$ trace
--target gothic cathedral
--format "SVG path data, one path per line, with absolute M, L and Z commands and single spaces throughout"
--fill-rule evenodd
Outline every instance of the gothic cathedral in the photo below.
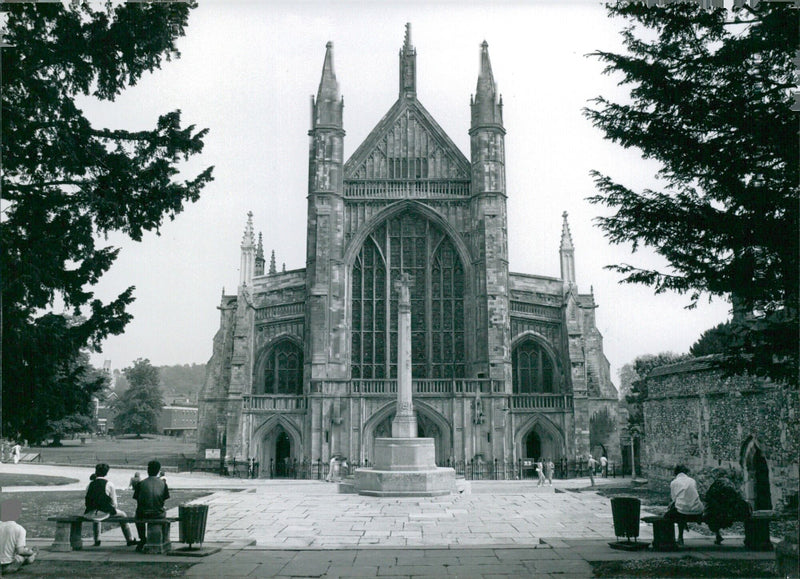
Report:
M 399 57 L 399 95 L 397 101 L 347 161 L 343 157 L 343 104 L 334 72 L 332 43 L 328 43 L 318 93 L 312 100 L 308 179 L 307 257 L 305 269 L 277 272 L 273 260 L 267 269 L 261 239 L 256 240 L 250 213 L 241 246 L 240 281 L 236 295 L 221 296 L 221 321 L 199 401 L 198 451 L 219 447 L 228 459 L 260 461 L 262 477 L 282 472 L 266 465 L 324 462 L 337 453 L 356 463 L 373 462 L 373 440 L 388 435 L 396 404 L 397 350 L 397 296 L 394 282 L 403 273 L 411 274 L 411 341 L 414 404 L 421 436 L 434 438 L 437 465 L 476 461 L 516 465 L 528 458 L 575 459 L 593 453 L 620 459 L 616 393 L 596 323 L 594 294 L 579 293 L 575 277 L 574 250 L 565 212 L 560 247 L 561 279 L 509 272 L 502 98 L 498 99 L 486 42 L 482 43 L 476 93 L 471 99 L 470 158 L 465 157 L 416 97 L 416 54 L 408 29 Z

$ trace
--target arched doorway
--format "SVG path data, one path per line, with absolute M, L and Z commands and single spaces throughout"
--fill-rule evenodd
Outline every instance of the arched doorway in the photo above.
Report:
M 282 431 L 276 438 L 275 447 L 275 477 L 287 477 L 291 476 L 291 442 L 287 433 Z
M 747 443 L 744 456 L 745 488 L 745 497 L 753 506 L 754 510 L 771 510 L 772 506 L 769 471 L 769 467 L 765 456 L 758 444 L 752 439 Z
M 745 498 L 753 505 L 753 509 L 759 511 L 772 509 L 772 494 L 769 487 L 769 466 L 763 452 L 755 442 L 751 441 L 745 453 L 744 469 L 745 473 Z
M 559 427 L 545 417 L 539 416 L 531 419 L 520 427 L 515 436 L 515 443 L 517 451 L 517 456 L 528 460 L 539 459 L 550 459 L 557 464 L 565 457 L 565 448 L 564 437 Z
M 259 478 L 290 477 L 295 476 L 295 467 L 303 458 L 303 441 L 296 426 L 280 417 L 273 416 L 256 429 L 253 435 L 254 445 L 254 455 L 259 464 Z
M 540 437 L 536 430 L 532 430 L 525 439 L 525 458 L 536 459 L 542 457 L 542 446 Z

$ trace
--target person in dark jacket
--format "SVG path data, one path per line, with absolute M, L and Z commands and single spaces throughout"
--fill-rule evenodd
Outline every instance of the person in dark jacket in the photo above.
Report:
M 730 527 L 735 521 L 743 521 L 749 518 L 752 512 L 751 506 L 742 496 L 730 479 L 726 470 L 722 468 L 717 468 L 712 471 L 715 480 L 708 489 L 705 499 L 706 507 L 704 517 L 710 530 L 716 534 L 715 544 L 721 544 L 723 540 L 720 529 Z
M 151 460 L 147 466 L 148 477 L 140 482 L 135 488 L 133 497 L 137 502 L 136 519 L 158 519 L 166 517 L 164 502 L 170 497 L 166 481 L 159 476 L 161 465 L 157 460 Z M 136 551 L 143 551 L 146 540 L 146 523 L 136 523 L 137 529 L 140 541 Z
M 85 507 L 84 518 L 92 521 L 97 524 L 94 543 L 95 547 L 100 545 L 99 534 L 99 522 L 111 516 L 126 517 L 126 513 L 118 509 L 116 490 L 112 482 L 105 478 L 109 470 L 109 465 L 105 463 L 98 463 L 95 468 L 94 476 L 87 487 L 85 498 Z M 133 538 L 128 523 L 120 522 L 121 529 L 128 545 L 138 544 Z

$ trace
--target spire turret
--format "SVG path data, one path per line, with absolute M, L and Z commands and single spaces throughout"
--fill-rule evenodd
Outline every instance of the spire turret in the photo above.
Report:
M 271 255 L 269 269 L 269 275 L 274 275 L 277 273 L 276 264 L 275 252 L 276 251 L 272 250 Z
M 416 98 L 416 51 L 411 42 L 411 24 L 407 22 L 406 27 L 404 43 L 399 55 L 399 90 L 400 98 Z
M 248 216 L 242 240 L 241 247 L 243 249 L 251 249 L 255 248 L 255 238 L 253 226 L 253 215 L 252 211 L 248 211 Z
M 264 274 L 265 258 L 264 259 L 263 242 L 262 234 L 263 233 L 259 232 L 258 241 L 255 258 L 255 275 L 259 276 Z
M 562 215 L 563 219 L 560 249 L 561 277 L 565 285 L 571 285 L 576 283 L 575 275 L 574 248 L 568 221 L 568 214 L 565 210 Z
M 240 278 L 240 285 L 251 285 L 255 267 L 255 255 L 256 249 L 253 225 L 253 214 L 251 210 L 247 215 L 248 216 L 242 240 L 241 247 Z
M 481 45 L 480 68 L 475 95 L 471 103 L 471 125 L 472 129 L 484 126 L 495 126 L 502 129 L 503 124 L 502 115 L 502 97 L 498 98 L 497 92 L 488 51 L 488 43 L 484 40 Z
M 333 43 L 329 41 L 326 45 L 326 51 L 320 83 L 316 99 L 312 98 L 312 128 L 323 127 L 333 127 L 342 128 L 343 98 L 340 97 L 338 84 L 333 67 Z

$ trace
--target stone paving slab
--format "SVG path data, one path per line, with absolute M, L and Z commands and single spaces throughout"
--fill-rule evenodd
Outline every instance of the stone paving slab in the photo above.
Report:
M 516 548 L 457 548 L 310 550 L 273 550 L 249 546 L 228 548 L 200 560 L 186 557 L 168 557 L 170 562 L 184 562 L 193 564 L 185 576 L 196 578 L 222 578 L 343 577 L 368 577 L 372 578 L 399 577 L 421 579 L 426 577 L 493 578 L 527 577 L 564 579 L 591 577 L 591 561 L 612 560 L 620 558 L 634 559 L 695 557 L 701 559 L 727 558 L 772 560 L 774 553 L 746 551 L 738 546 L 714 546 L 709 538 L 687 540 L 687 548 L 677 552 L 663 553 L 648 551 L 630 553 L 611 550 L 604 540 L 568 540 L 568 547 L 548 549 Z M 101 570 L 103 561 L 163 562 L 167 557 L 134 553 L 121 545 L 63 553 L 50 552 L 41 540 L 28 541 L 40 547 L 40 564 L 46 565 L 49 559 L 85 561 L 88 568 Z
M 775 554 L 744 551 L 740 538 L 729 537 L 720 548 L 710 538 L 687 532 L 687 548 L 676 553 L 624 552 L 609 549 L 608 542 L 614 540 L 609 500 L 593 492 L 564 492 L 564 487 L 540 487 L 523 482 L 490 481 L 472 483 L 472 493 L 432 498 L 377 498 L 338 494 L 336 486 L 314 481 L 258 481 L 240 489 L 220 490 L 198 501 L 210 505 L 205 546 L 222 546 L 224 550 L 205 558 L 169 557 L 170 562 L 191 562 L 188 577 L 402 577 L 418 579 L 425 577 L 558 577 L 562 579 L 591 576 L 591 561 L 644 558 L 696 557 L 703 559 L 772 559 Z M 103 546 L 65 553 L 49 552 L 50 540 L 28 540 L 40 547 L 42 564 L 49 559 L 85 561 L 93 568 L 104 561 L 139 562 L 165 561 L 164 556 L 139 554 L 123 546 L 119 526 L 102 533 Z M 187 488 L 208 488 L 205 478 L 173 477 Z M 651 541 L 652 527 L 642 524 L 639 540 Z M 178 541 L 178 525 L 173 525 L 172 540 Z M 49 472 L 39 464 L 39 470 L 43 475 Z M 580 485 L 581 481 L 561 481 Z
M 560 539 L 614 539 L 609 500 L 593 492 L 556 492 L 553 487 L 528 486 L 524 492 L 499 484 L 501 491 L 495 494 L 482 491 L 474 494 L 424 498 L 379 498 L 337 493 L 335 485 L 312 483 L 314 493 L 302 495 L 306 488 L 290 490 L 283 486 L 262 485 L 249 492 L 220 491 L 195 501 L 210 506 L 205 540 L 213 542 L 252 538 L 260 548 L 292 548 L 325 549 L 378 547 L 517 546 L 548 548 L 563 546 Z M 639 537 L 646 542 L 652 538 L 652 528 L 642 523 Z M 121 536 L 119 529 L 109 529 L 104 535 Z M 178 529 L 175 524 L 172 539 L 177 540 Z M 541 536 L 549 537 L 548 543 L 541 544 Z

